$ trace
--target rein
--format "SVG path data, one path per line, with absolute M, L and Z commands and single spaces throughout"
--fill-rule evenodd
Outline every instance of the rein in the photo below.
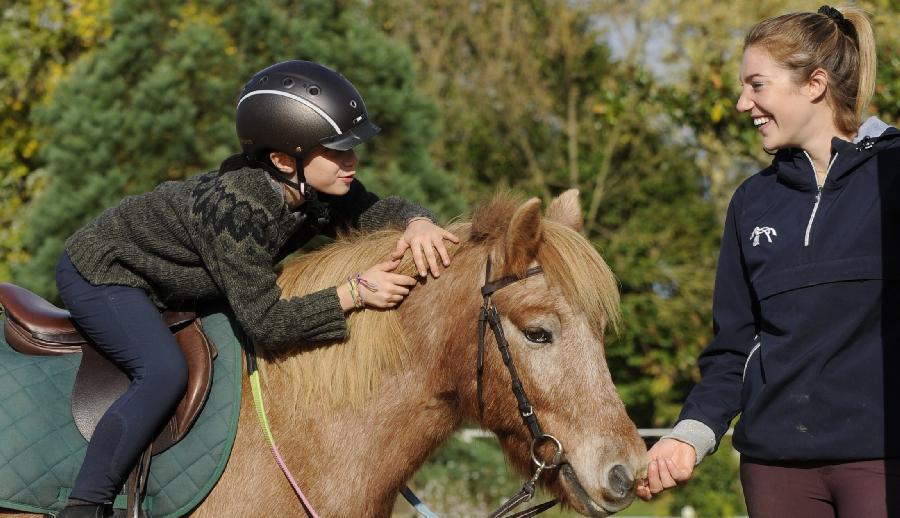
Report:
M 305 510 L 310 518 L 319 518 L 312 506 L 301 490 L 283 459 L 274 441 L 274 438 L 269 425 L 262 399 L 262 394 L 259 382 L 259 374 L 256 363 L 256 358 L 251 346 L 247 348 L 247 367 L 255 408 L 263 433 L 275 460 L 300 500 Z

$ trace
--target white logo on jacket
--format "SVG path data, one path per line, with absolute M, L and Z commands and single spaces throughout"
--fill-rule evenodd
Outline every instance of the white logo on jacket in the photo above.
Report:
M 777 233 L 775 229 L 771 227 L 755 227 L 750 237 L 753 241 L 753 247 L 758 246 L 760 242 L 760 236 L 765 236 L 769 243 L 772 243 L 772 238 L 773 236 L 777 237 Z

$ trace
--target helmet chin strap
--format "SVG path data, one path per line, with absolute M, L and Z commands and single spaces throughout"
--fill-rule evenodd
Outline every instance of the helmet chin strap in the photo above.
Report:
M 309 201 L 317 199 L 317 191 L 304 181 L 298 183 L 294 181 L 290 180 L 289 176 L 280 171 L 267 169 L 267 171 L 275 180 L 285 184 L 297 190 L 303 197 L 307 201 Z M 302 179 L 303 177 L 302 173 L 298 172 L 298 176 Z
M 245 155 L 248 164 L 262 169 L 268 173 L 272 178 L 297 190 L 303 197 L 306 201 L 317 200 L 317 194 L 316 190 L 306 182 L 302 169 L 297 168 L 297 177 L 301 180 L 299 183 L 290 179 L 290 175 L 280 170 L 270 162 L 253 156 Z M 298 165 L 302 163 L 302 156 L 294 156 L 295 160 Z
M 320 201 L 316 190 L 305 181 L 302 169 L 298 168 L 297 173 L 298 177 L 301 181 L 299 183 L 290 179 L 290 175 L 279 170 L 272 164 L 265 160 L 255 159 L 252 157 L 247 157 L 251 164 L 264 170 L 275 180 L 298 190 L 305 199 L 299 210 L 303 212 L 314 226 L 320 229 L 330 221 L 330 213 L 326 204 Z M 302 163 L 301 157 L 296 157 L 297 165 Z

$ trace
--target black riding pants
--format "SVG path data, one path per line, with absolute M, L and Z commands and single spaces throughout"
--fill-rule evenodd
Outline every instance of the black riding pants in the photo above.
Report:
M 97 425 L 87 449 L 86 456 L 76 479 L 71 497 L 97 503 L 112 501 L 141 453 L 155 437 L 184 394 L 188 373 L 186 362 L 174 337 L 162 319 L 159 311 L 142 289 L 117 285 L 92 285 L 81 276 L 64 252 L 57 266 L 56 278 L 61 298 L 77 324 L 95 347 L 127 373 L 131 381 L 129 389 L 107 411 Z

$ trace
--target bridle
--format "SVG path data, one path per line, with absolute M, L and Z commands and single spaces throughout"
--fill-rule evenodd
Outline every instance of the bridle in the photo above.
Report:
M 530 452 L 536 469 L 533 475 L 518 492 L 491 514 L 489 518 L 499 518 L 516 507 L 532 498 L 535 491 L 535 485 L 543 470 L 556 468 L 567 462 L 563 454 L 563 446 L 557 438 L 543 432 L 538 419 L 524 389 L 510 353 L 500 320 L 500 314 L 491 301 L 491 295 L 506 286 L 544 272 L 540 266 L 529 268 L 522 277 L 511 275 L 491 281 L 491 261 L 489 256 L 486 263 L 485 283 L 481 289 L 483 304 L 480 311 L 478 328 L 476 378 L 476 389 L 480 418 L 483 422 L 484 407 L 482 381 L 484 362 L 484 347 L 486 328 L 488 324 L 494 335 L 500 354 L 511 376 L 511 387 L 517 401 L 519 413 L 529 430 L 532 438 Z M 551 500 L 507 517 L 508 518 L 524 518 L 536 515 L 556 505 L 556 500 Z M 539 458 L 537 449 L 543 442 L 551 442 L 557 449 L 549 464 Z

